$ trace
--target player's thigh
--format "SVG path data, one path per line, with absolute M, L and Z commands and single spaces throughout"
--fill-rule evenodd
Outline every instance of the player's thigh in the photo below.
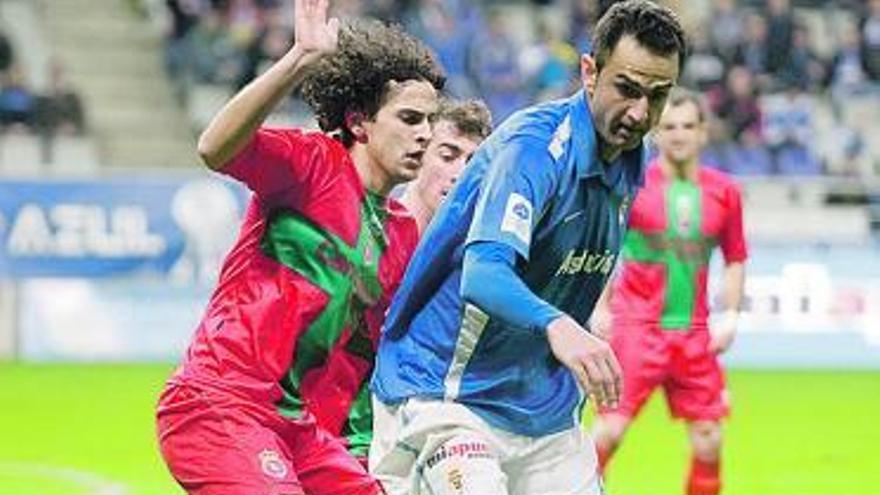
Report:
M 595 448 L 590 436 L 580 428 L 575 428 L 534 440 L 526 450 L 517 452 L 513 460 L 502 465 L 508 476 L 511 495 L 602 495 L 602 485 Z
M 497 448 L 483 432 L 463 428 L 455 432 L 439 432 L 429 436 L 416 470 L 417 476 L 417 493 L 421 495 L 459 495 L 465 493 L 470 494 L 507 495 L 507 478 L 502 469 Z
M 166 391 L 161 400 L 157 421 L 160 449 L 172 475 L 190 495 L 238 495 L 242 493 L 263 493 L 281 495 L 304 495 L 303 491 L 292 465 L 290 451 L 276 432 L 266 427 L 261 419 L 243 411 L 235 403 L 220 396 L 210 396 L 186 387 L 178 386 Z
M 674 417 L 692 421 L 716 421 L 729 415 L 729 405 L 724 373 L 717 355 L 708 350 L 709 339 L 708 332 L 704 331 L 682 336 L 679 357 L 673 373 L 664 385 L 671 413 Z
M 623 381 L 623 388 L 618 408 L 599 408 L 600 414 L 612 413 L 631 418 L 637 415 L 655 388 L 660 385 L 668 374 L 669 354 L 662 334 L 648 327 L 628 324 L 615 326 L 611 340 L 611 346 L 622 369 Z
M 307 416 L 301 420 L 294 422 L 290 432 L 284 436 L 292 453 L 292 461 L 300 482 L 307 495 L 333 495 L 337 494 L 358 495 L 377 495 L 382 493 L 381 485 L 368 473 L 364 464 L 348 452 L 342 440 L 316 425 L 312 416 Z
M 500 468 L 498 445 L 494 443 L 487 425 L 461 404 L 438 401 L 410 400 L 400 405 L 390 406 L 374 401 L 375 429 L 370 455 L 371 473 L 381 481 L 387 493 L 394 495 L 450 494 L 469 493 L 506 494 L 504 476 Z

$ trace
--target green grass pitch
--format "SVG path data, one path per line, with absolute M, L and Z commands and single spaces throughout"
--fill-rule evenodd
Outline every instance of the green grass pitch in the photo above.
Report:
M 165 495 L 182 493 L 170 478 L 156 450 L 152 412 L 159 388 L 171 369 L 168 365 L 38 365 L 0 364 L 0 495 Z M 724 456 L 725 495 L 880 495 L 880 464 L 877 460 L 880 443 L 880 372 L 805 372 L 735 371 L 729 377 L 734 414 L 727 426 Z M 682 424 L 668 421 L 664 404 L 656 395 L 630 432 L 609 471 L 608 487 L 610 495 L 680 495 L 688 449 Z

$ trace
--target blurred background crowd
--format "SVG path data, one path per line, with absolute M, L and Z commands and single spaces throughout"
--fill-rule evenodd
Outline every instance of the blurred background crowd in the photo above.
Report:
M 705 159 L 708 164 L 741 175 L 825 175 L 875 178 L 880 174 L 880 141 L 869 137 L 878 133 L 880 103 L 880 0 L 799 1 L 781 0 L 705 0 L 673 3 L 687 22 L 693 52 L 684 69 L 682 84 L 703 91 L 716 118 L 712 122 L 712 143 Z M 579 54 L 590 50 L 591 29 L 601 2 L 594 0 L 493 1 L 437 0 L 341 0 L 331 3 L 339 18 L 375 17 L 397 22 L 428 43 L 436 52 L 449 75 L 449 89 L 454 96 L 484 98 L 499 122 L 517 109 L 532 102 L 565 95 L 576 87 Z M 245 84 L 288 48 L 292 39 L 292 3 L 279 0 L 128 0 L 128 6 L 162 35 L 162 67 L 176 102 L 186 110 L 187 126 L 164 127 L 168 131 L 196 134 L 231 93 Z M 55 32 L 52 11 L 64 16 L 67 8 L 47 2 L 38 7 L 48 15 L 29 15 L 15 2 L 3 1 L 6 21 L 0 25 L 0 122 L 3 134 L 30 134 L 41 137 L 40 161 L 51 161 L 53 136 L 83 136 L 88 130 L 86 115 L 91 111 L 70 83 L 51 39 L 37 40 L 19 20 L 47 20 Z M 114 64 L 116 57 L 129 59 L 117 67 L 117 72 L 145 63 L 135 49 L 127 55 L 117 43 L 143 49 L 143 34 L 131 33 L 118 39 L 100 37 L 113 48 L 110 59 L 101 60 L 100 53 L 83 46 L 84 55 L 96 55 L 96 63 Z M 141 98 L 145 81 L 135 69 L 132 80 L 118 79 L 115 96 Z M 307 110 L 293 98 L 274 117 L 280 122 L 302 123 L 308 119 Z M 88 72 L 91 67 L 77 67 L 94 91 L 108 89 Z M 23 62 L 21 51 L 40 52 L 46 52 Z M 98 95 L 98 107 L 120 108 Z M 141 108 L 161 112 L 148 97 Z M 124 14 L 103 11 L 100 20 Z M 67 22 L 73 26 L 88 29 L 88 22 Z M 120 32 L 126 28 L 117 17 Z
M 703 91 L 717 119 L 712 123 L 712 144 L 706 162 L 739 175 L 753 174 L 875 176 L 880 174 L 880 141 L 867 138 L 878 131 L 876 116 L 880 103 L 880 0 L 860 2 L 817 2 L 713 0 L 709 2 L 690 2 L 681 12 L 689 24 L 693 53 L 685 68 L 681 84 Z M 487 101 L 498 121 L 530 102 L 566 95 L 577 85 L 578 55 L 590 50 L 590 38 L 599 4 L 588 0 L 522 2 L 443 0 L 346 0 L 333 3 L 340 18 L 369 16 L 396 21 L 431 45 L 448 71 L 450 92 L 459 97 L 481 97 Z M 292 35 L 290 3 L 277 0 L 168 0 L 149 11 L 166 29 L 165 66 L 181 102 L 190 104 L 194 123 L 202 125 L 214 110 L 210 104 L 199 106 L 212 94 L 240 87 L 288 48 Z

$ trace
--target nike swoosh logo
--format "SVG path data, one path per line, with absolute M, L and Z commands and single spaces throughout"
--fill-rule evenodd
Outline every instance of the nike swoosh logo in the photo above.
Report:
M 585 212 L 586 211 L 582 210 L 571 214 L 564 218 L 563 223 L 564 224 L 568 223 L 573 220 L 584 214 Z

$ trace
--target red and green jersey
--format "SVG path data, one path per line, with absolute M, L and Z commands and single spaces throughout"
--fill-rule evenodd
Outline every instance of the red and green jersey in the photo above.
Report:
M 651 325 L 666 330 L 706 329 L 708 316 L 707 279 L 710 257 L 715 246 L 719 246 L 727 263 L 746 260 L 747 252 L 743 231 L 741 199 L 739 189 L 732 180 L 720 172 L 704 167 L 699 167 L 697 182 L 668 178 L 656 161 L 648 169 L 644 188 L 640 190 L 633 204 L 622 251 L 622 266 L 613 290 L 612 307 L 615 320 L 623 324 Z
M 368 385 L 383 316 L 418 239 L 416 223 L 400 204 L 365 190 L 347 150 L 338 142 L 320 133 L 261 129 L 247 147 L 222 170 L 245 184 L 254 192 L 236 244 L 224 262 L 217 287 L 175 380 L 229 391 L 248 400 L 272 404 L 279 414 L 296 420 L 307 410 L 324 428 L 345 440 L 354 454 L 364 454 L 370 442 L 371 424 Z

